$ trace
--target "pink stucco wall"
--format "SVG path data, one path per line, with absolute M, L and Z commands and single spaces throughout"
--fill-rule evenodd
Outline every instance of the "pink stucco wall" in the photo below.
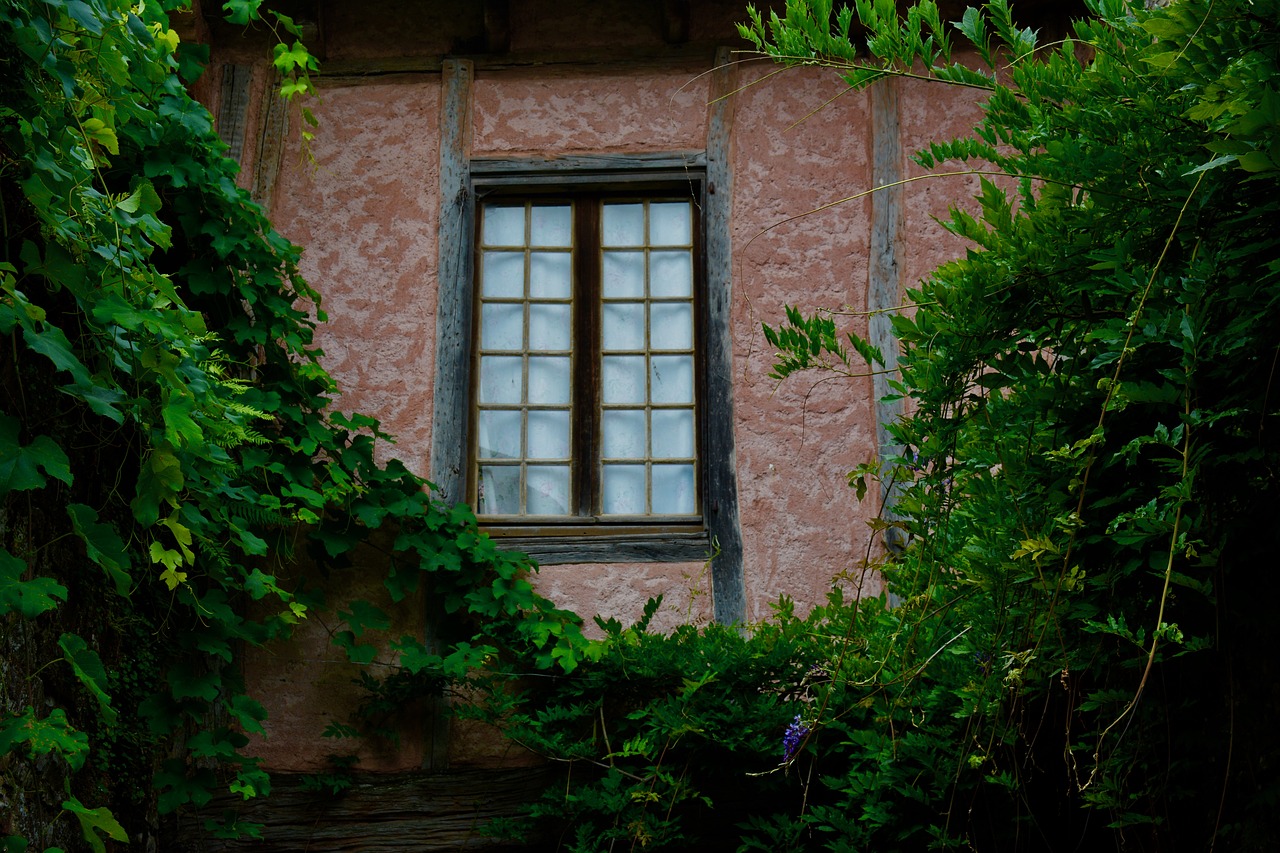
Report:
M 340 389 L 339 408 L 374 415 L 399 442 L 391 451 L 416 473 L 425 476 L 429 469 L 434 375 L 439 151 L 438 147 L 439 77 L 433 75 L 324 87 L 321 101 L 312 107 L 320 119 L 311 148 L 315 163 L 309 162 L 295 143 L 286 155 L 274 196 L 273 222 L 286 237 L 305 247 L 301 272 L 320 293 L 328 321 L 318 328 L 315 341 Z
M 740 92 L 735 103 L 733 232 L 735 399 L 738 481 L 744 542 L 744 568 L 751 619 L 763 618 L 781 594 L 797 600 L 801 611 L 822 598 L 837 573 L 857 570 L 860 562 L 872 554 L 867 507 L 857 505 L 843 475 L 875 454 L 875 417 L 870 380 L 817 373 L 795 376 L 780 384 L 769 377 L 774 356 L 760 332 L 760 323 L 780 324 L 787 304 L 808 313 L 821 308 L 865 309 L 871 202 L 859 199 L 821 212 L 816 209 L 870 186 L 871 171 L 868 98 L 865 94 L 851 93 L 829 72 L 801 67 L 780 73 L 768 64 L 752 63 L 740 69 Z M 878 579 L 870 579 L 869 592 L 878 591 Z M 865 321 L 854 323 L 865 334 Z
M 940 264 L 964 252 L 965 244 L 942 227 L 937 220 L 946 218 L 951 204 L 968 205 L 979 190 L 980 176 L 968 175 L 930 178 L 914 181 L 904 187 L 904 205 L 909 214 L 905 228 L 902 273 L 903 284 L 912 286 Z M 905 155 L 926 148 L 930 141 L 944 140 L 966 135 L 980 117 L 978 106 L 985 98 L 981 91 L 925 81 L 898 80 L 902 143 Z M 939 174 L 982 168 L 983 163 L 947 163 L 931 171 Z M 917 177 L 930 174 L 914 163 L 906 162 L 903 177 Z
M 871 380 L 813 374 L 778 383 L 767 376 L 774 358 L 760 331 L 761 322 L 778 324 L 786 307 L 847 309 L 853 329 L 864 333 L 872 207 L 869 197 L 817 210 L 872 187 L 871 98 L 865 93 L 849 93 L 831 72 L 807 67 L 782 72 L 762 62 L 737 65 L 732 128 L 732 326 L 735 442 L 749 622 L 764 619 L 781 594 L 796 599 L 801 610 L 823 598 L 833 581 L 874 595 L 880 578 L 861 569 L 879 550 L 867 522 L 875 507 L 856 503 L 844 475 L 876 454 Z M 289 147 L 269 211 L 282 234 L 305 247 L 302 272 L 319 292 L 329 318 L 316 337 L 342 393 L 334 405 L 375 415 L 399 441 L 392 451 L 419 475 L 429 472 L 435 347 L 440 75 L 418 73 L 327 82 L 313 108 L 319 120 L 310 163 Z M 707 145 L 710 58 L 700 64 L 683 60 L 671 66 L 480 69 L 473 83 L 472 153 L 477 156 L 697 150 Z M 328 642 L 334 614 L 316 613 L 291 647 L 254 656 L 245 673 L 268 706 L 270 738 L 258 751 L 275 769 L 314 770 L 333 746 L 315 738 L 328 722 L 354 708 L 353 671 Z M 544 566 L 537 581 L 541 592 L 584 615 L 634 621 L 649 597 L 666 597 L 654 626 L 661 630 L 710 618 L 709 568 L 695 562 Z M 963 248 L 933 221 L 951 201 L 971 195 L 977 179 L 945 179 L 908 184 L 898 262 L 904 287 Z M 920 173 L 905 157 L 925 140 L 972 125 L 974 98 L 957 90 L 912 83 L 900 87 L 905 176 Z M 400 749 L 363 749 L 368 769 L 409 769 L 422 764 L 421 734 L 407 733 Z M 423 607 L 411 601 L 397 609 L 394 635 L 421 633 Z M 355 571 L 329 581 L 342 596 L 380 595 Z M 332 48 L 347 57 L 376 56 L 379 48 L 337 43 Z

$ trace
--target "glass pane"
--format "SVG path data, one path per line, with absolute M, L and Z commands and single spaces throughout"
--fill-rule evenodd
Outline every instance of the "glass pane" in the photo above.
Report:
M 692 295 L 692 268 L 691 253 L 687 251 L 654 251 L 649 254 L 650 261 L 649 292 L 652 297 L 685 297 Z
M 620 404 L 635 403 L 645 404 L 645 359 L 641 356 L 607 356 L 602 359 L 603 363 L 602 380 L 603 402 Z
M 572 280 L 571 275 L 571 254 L 567 252 L 530 252 L 530 297 L 537 299 L 568 299 L 571 295 Z
M 522 379 L 521 373 L 522 365 L 522 357 L 494 356 L 483 356 L 481 360 L 480 395 L 480 402 L 491 404 L 517 404 L 521 402 Z
M 643 465 L 617 465 L 607 464 L 603 466 L 603 502 L 602 510 L 604 514 L 643 514 L 645 510 L 645 469 Z
M 602 241 L 605 246 L 644 246 L 644 205 L 639 203 L 631 204 L 607 204 L 603 206 Z
M 490 246 L 525 246 L 525 229 L 524 206 L 497 206 L 487 205 L 484 209 L 483 234 L 483 244 Z
M 606 303 L 603 307 L 602 325 L 602 348 L 607 351 L 630 350 L 644 351 L 645 347 L 644 332 L 644 303 Z
M 519 458 L 521 454 L 521 411 L 481 410 L 478 415 L 478 456 L 483 459 Z
M 544 411 L 532 410 L 528 412 L 528 459 L 563 459 L 569 457 L 570 438 L 569 433 L 569 410 Z
M 690 205 L 686 202 L 664 202 L 650 204 L 650 236 L 649 245 L 658 246 L 682 245 L 687 246 L 691 244 L 691 226 Z
M 568 351 L 571 347 L 571 310 L 569 304 L 539 304 L 535 303 L 530 305 L 529 314 L 529 349 L 533 351 Z
M 652 458 L 694 458 L 694 418 L 692 409 L 678 409 L 676 410 L 653 410 L 651 414 L 653 435 L 652 444 Z
M 528 403 L 546 405 L 567 404 L 570 400 L 570 357 L 530 357 L 528 361 L 529 381 Z
M 644 287 L 644 253 L 632 251 L 605 251 L 603 255 L 603 295 L 608 298 L 643 297 L 645 292 Z
M 481 335 L 481 348 L 488 350 L 502 350 L 521 351 L 523 347 L 523 325 L 524 321 L 522 304 L 490 304 L 482 304 Z
M 646 431 L 644 410 L 606 410 L 603 414 L 603 457 L 608 458 L 644 458 L 646 454 Z
M 691 356 L 654 356 L 651 360 L 650 383 L 650 394 L 652 403 L 693 403 L 693 365 Z
M 675 465 L 653 464 L 652 469 L 652 491 L 651 500 L 653 514 L 691 514 L 695 512 L 694 488 L 694 467 L 690 465 Z
M 481 466 L 478 499 L 479 513 L 488 515 L 507 514 L 518 514 L 520 510 L 519 494 L 520 488 L 519 478 L 520 470 L 518 464 L 509 466 Z
M 531 465 L 526 468 L 526 512 L 535 515 L 569 515 L 569 466 L 535 466 Z
M 651 303 L 650 308 L 650 348 L 656 350 L 692 350 L 693 340 L 693 322 L 692 307 L 690 303 Z
M 530 245 L 535 246 L 571 246 L 571 207 L 565 206 L 535 206 L 531 208 L 531 232 Z
M 485 251 L 483 257 L 482 282 L 482 296 L 505 298 L 521 298 L 524 294 L 524 252 L 493 252 Z

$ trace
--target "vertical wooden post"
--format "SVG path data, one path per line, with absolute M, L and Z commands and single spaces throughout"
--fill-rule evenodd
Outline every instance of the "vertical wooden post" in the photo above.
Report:
M 275 73 L 268 75 L 263 93 L 263 116 L 256 157 L 254 162 L 251 195 L 267 216 L 271 214 L 275 188 L 289 131 L 290 103 L 278 92 L 279 78 Z
M 868 325 L 869 340 L 885 356 L 884 373 L 877 373 L 873 378 L 876 418 L 877 451 L 881 460 L 900 453 L 902 448 L 894 443 L 886 426 L 899 419 L 903 412 L 901 400 L 887 401 L 883 398 L 890 393 L 889 380 L 897 368 L 897 342 L 892 333 L 891 314 L 901 299 L 897 251 L 902 213 L 902 188 L 896 184 L 902 179 L 902 149 L 897 86 L 894 78 L 888 77 L 870 86 L 873 142 L 873 186 L 880 189 L 872 194 L 872 222 L 867 309 L 870 313 Z M 894 507 L 898 489 L 891 481 L 882 480 L 881 517 L 890 522 L 895 518 Z M 884 530 L 885 545 L 894 553 L 905 545 L 903 532 L 894 526 Z
M 438 239 L 436 357 L 430 479 L 439 488 L 441 499 L 449 505 L 465 499 L 468 432 L 472 311 L 472 273 L 471 228 L 473 204 L 470 194 L 471 103 L 472 63 L 463 59 L 443 62 L 439 124 L 440 153 L 439 186 L 440 213 Z M 440 698 L 431 704 L 425 726 L 424 769 L 441 771 L 447 767 L 449 732 L 446 699 Z M 443 649 L 442 631 L 445 613 L 429 582 L 426 586 L 425 643 L 433 653 Z
M 250 97 L 250 85 L 252 78 L 252 65 L 227 64 L 223 68 L 222 88 L 219 97 L 219 106 L 216 128 L 220 139 L 230 147 L 226 155 L 242 164 L 242 159 Z
M 443 63 L 440 120 L 440 215 L 438 237 L 438 287 L 436 337 L 436 356 L 430 477 L 446 503 L 456 503 L 465 499 L 472 313 L 471 272 L 472 259 L 470 231 L 473 201 L 470 196 L 471 90 L 473 63 L 465 60 L 447 60 Z
M 742 623 L 746 617 L 745 585 L 743 574 L 743 551 L 736 488 L 733 401 L 733 362 L 731 320 L 732 298 L 732 235 L 731 230 L 732 182 L 731 135 L 733 120 L 733 95 L 736 79 L 730 48 L 718 48 L 711 77 L 707 140 L 707 184 L 705 200 L 705 244 L 707 260 L 705 358 L 704 436 L 716 462 L 706 466 L 707 473 L 705 513 L 713 544 L 717 549 L 711 565 L 714 620 L 724 624 Z

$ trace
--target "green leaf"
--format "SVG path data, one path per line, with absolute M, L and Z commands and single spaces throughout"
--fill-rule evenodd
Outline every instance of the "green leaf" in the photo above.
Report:
M 1256 150 L 1239 156 L 1239 164 L 1245 171 L 1252 172 L 1260 172 L 1271 171 L 1277 169 L 1277 164 L 1268 153 Z
M 38 718 L 33 708 L 28 706 L 25 711 L 0 725 L 0 756 L 7 752 L 17 744 L 26 743 L 31 754 L 36 757 L 56 753 L 76 772 L 83 766 L 89 749 L 87 735 L 75 729 L 68 723 L 65 712 L 60 708 L 53 709 L 45 719 Z
M 234 24 L 247 25 L 252 21 L 259 19 L 259 9 L 263 0 L 226 0 L 223 5 L 227 20 Z
M 36 577 L 29 581 L 20 580 L 26 569 L 26 563 L 0 548 L 0 615 L 18 611 L 26 619 L 31 619 L 58 606 L 56 599 L 67 601 L 67 588 L 48 577 Z
M 393 648 L 400 653 L 400 665 L 413 674 L 417 674 L 425 670 L 439 670 L 442 664 L 440 655 L 433 653 L 421 642 L 411 637 L 405 636 L 398 643 L 393 644 Z
M 106 848 L 99 833 L 105 834 L 109 839 L 127 843 L 130 838 L 106 806 L 88 810 L 77 798 L 73 797 L 62 803 L 63 808 L 76 816 L 80 823 L 83 835 L 95 853 L 106 853 Z
M 129 196 L 116 203 L 116 207 L 128 213 L 137 213 L 142 199 L 141 186 Z
M 103 31 L 103 23 L 90 5 L 82 0 L 66 0 L 64 8 L 69 16 L 93 35 L 100 35 Z
M 113 155 L 119 155 L 119 143 L 115 130 L 104 123 L 101 119 L 91 118 L 84 121 L 82 126 L 86 137 L 100 145 Z
M 242 730 L 251 734 L 264 735 L 265 731 L 261 723 L 267 719 L 267 712 L 263 706 L 255 700 L 245 695 L 235 695 L 227 705 L 228 713 L 238 722 Z
M 356 600 L 350 603 L 350 611 L 339 611 L 339 617 L 346 621 L 355 636 L 360 636 L 367 630 L 385 630 L 390 627 L 390 619 L 384 611 L 363 600 Z
M 43 331 L 38 331 L 33 327 L 24 327 L 24 339 L 30 349 L 47 357 L 58 370 L 68 371 L 72 376 L 76 385 L 93 385 L 92 379 L 87 369 L 75 354 L 64 332 L 56 326 L 45 324 Z
M 149 454 L 138 476 L 137 495 L 130 504 L 136 520 L 144 527 L 150 527 L 158 521 L 161 502 L 172 504 L 185 483 L 181 465 L 171 448 L 159 445 Z
M 198 673 L 189 664 L 179 664 L 170 669 L 167 675 L 173 698 L 178 699 L 198 698 L 210 702 L 217 698 L 221 680 L 215 672 Z
M 85 544 L 88 557 L 101 567 L 112 580 L 119 595 L 127 596 L 132 586 L 132 579 L 129 573 L 131 562 L 122 539 L 111 525 L 99 522 L 97 512 L 87 505 L 72 503 L 67 508 L 75 532 Z
M 104 666 L 97 652 L 89 648 L 85 640 L 76 634 L 63 633 L 59 641 L 59 645 L 78 680 L 85 686 L 98 702 L 103 719 L 110 725 L 115 722 L 117 714 L 110 704 L 110 696 L 106 691 L 108 681 Z
M 38 436 L 31 444 L 24 447 L 19 443 L 20 422 L 16 419 L 5 415 L 0 415 L 0 493 L 41 488 L 47 481 L 40 471 L 71 486 L 72 480 L 68 458 L 61 448 L 47 436 Z
M 1154 36 L 1163 39 L 1175 38 L 1186 34 L 1186 29 L 1179 21 L 1166 17 L 1154 17 L 1138 24 L 1145 30 Z
M 1216 157 L 1201 165 L 1193 168 L 1183 173 L 1184 176 L 1189 176 L 1221 167 L 1222 166 L 1238 159 L 1237 156 L 1228 154 Z
M 181 806 L 189 802 L 198 808 L 208 803 L 212 798 L 211 788 L 217 783 L 214 774 L 208 769 L 199 769 L 189 776 L 184 762 L 180 759 L 169 759 L 164 762 L 161 770 L 156 775 L 154 781 L 155 787 L 161 791 L 157 803 L 159 814 L 169 814 Z

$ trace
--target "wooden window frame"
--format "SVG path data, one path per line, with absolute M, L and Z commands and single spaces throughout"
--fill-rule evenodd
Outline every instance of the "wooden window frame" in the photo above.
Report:
M 706 512 L 713 499 L 707 491 L 707 483 L 725 480 L 711 475 L 710 466 L 725 463 L 717 455 L 703 401 L 708 398 L 701 343 L 706 339 L 705 283 L 707 261 L 703 245 L 706 180 L 705 157 L 700 155 L 668 157 L 581 157 L 544 160 L 529 158 L 473 158 L 470 162 L 469 234 L 472 307 L 470 341 L 478 330 L 476 258 L 482 200 L 504 199 L 527 200 L 543 196 L 556 199 L 620 197 L 655 198 L 689 197 L 695 209 L 694 238 L 695 386 L 698 517 L 629 517 L 617 521 L 584 515 L 524 522 L 482 520 L 482 528 L 504 547 L 524 552 L 544 564 L 622 562 L 702 562 L 710 558 L 715 547 Z M 469 346 L 468 385 L 469 410 L 464 481 L 468 500 L 475 499 L 475 346 Z M 594 334 L 598 331 L 595 306 L 576 310 L 575 335 Z M 574 442 L 595 441 L 593 425 L 575 429 Z M 594 452 L 575 445 L 574 456 L 580 463 L 597 458 Z M 575 380 L 599 367 L 575 368 Z M 585 471 L 578 483 L 595 475 Z M 578 263 L 590 263 L 581 252 Z M 594 421 L 600 414 L 593 410 L 589 417 Z M 598 389 L 599 377 L 590 378 Z

